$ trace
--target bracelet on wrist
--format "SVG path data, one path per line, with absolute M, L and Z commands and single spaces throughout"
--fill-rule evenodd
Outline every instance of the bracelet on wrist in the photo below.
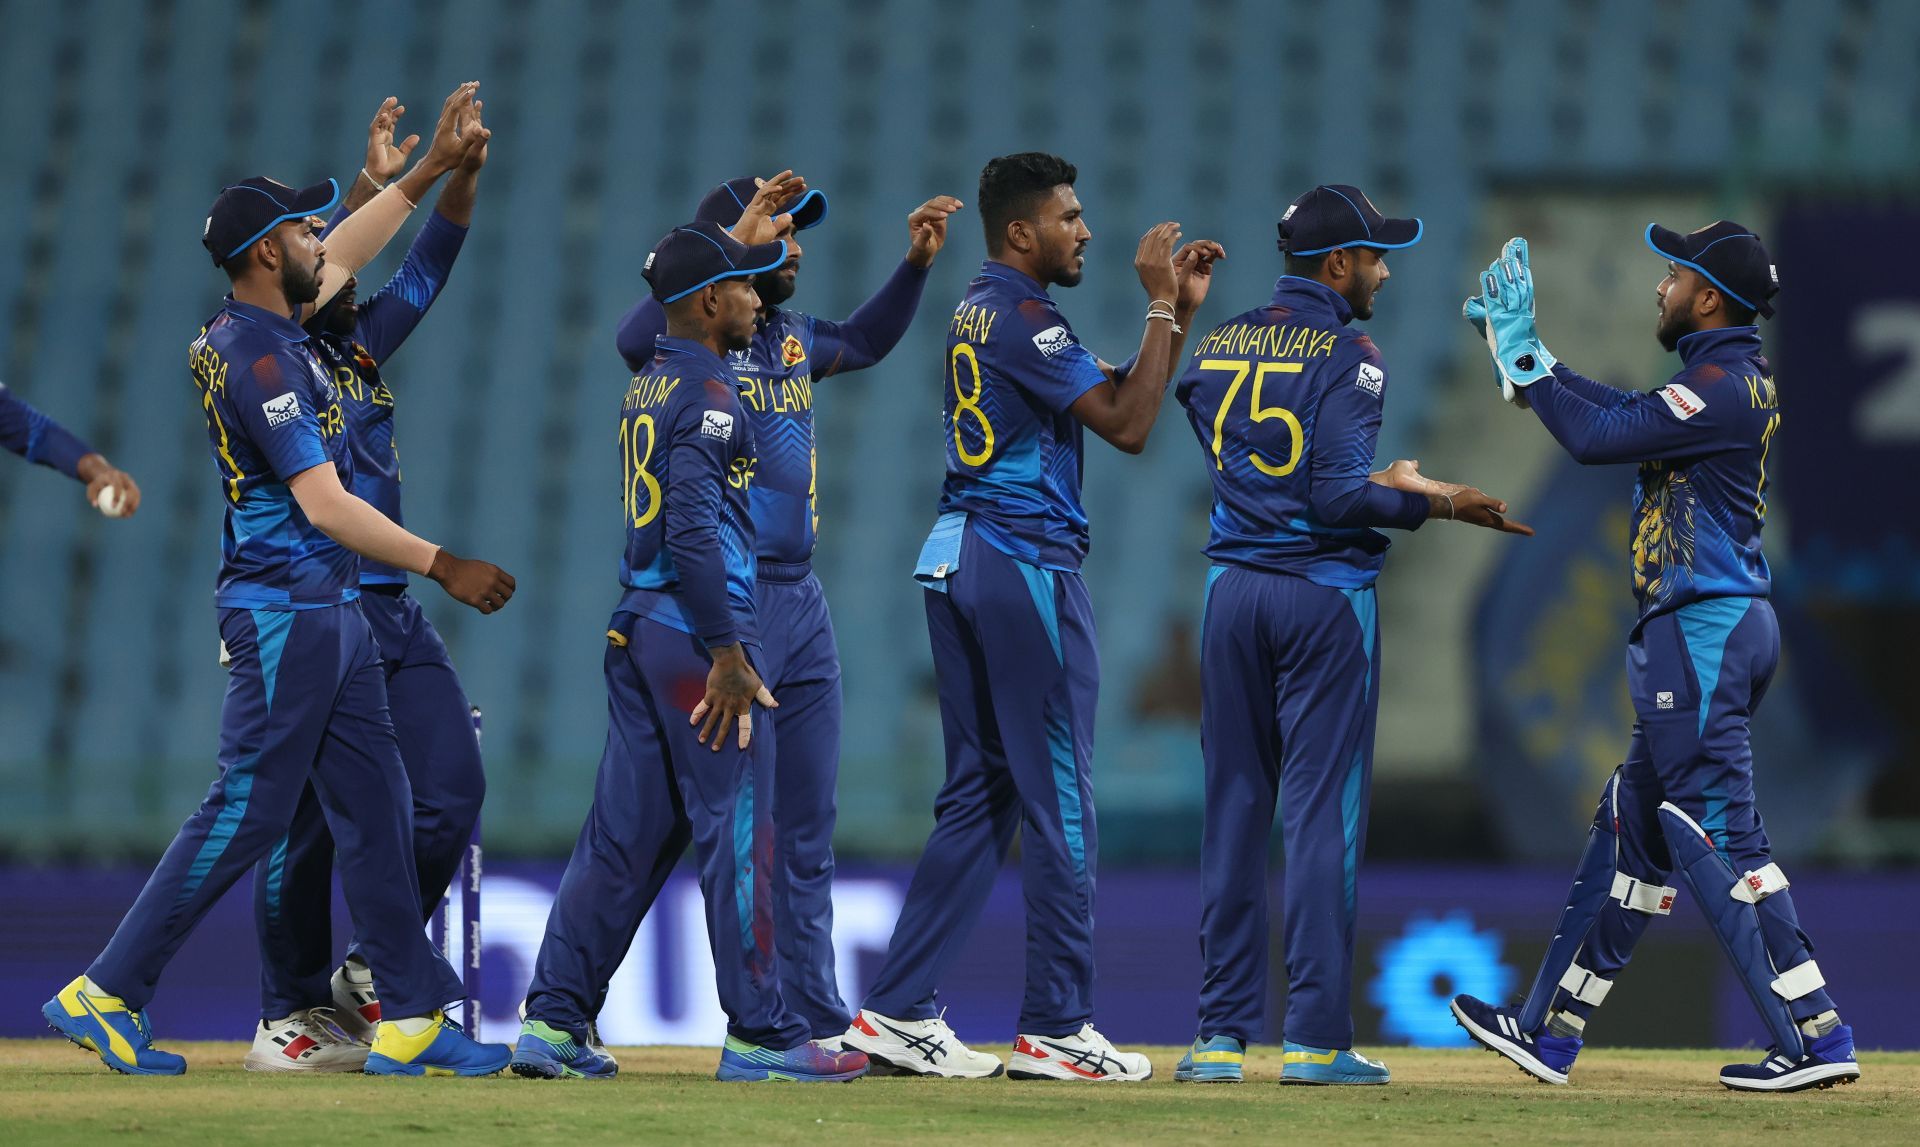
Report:
M 369 170 L 363 166 L 360 174 L 364 178 L 378 191 L 383 191 L 388 185 L 381 182 L 372 176 Z
M 1448 510 L 1448 515 L 1446 520 L 1452 521 L 1457 520 L 1457 513 L 1454 502 L 1452 493 L 1444 493 L 1442 496 L 1446 499 Z

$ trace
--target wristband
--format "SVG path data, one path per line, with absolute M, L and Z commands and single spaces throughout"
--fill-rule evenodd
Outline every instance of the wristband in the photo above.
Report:
M 1446 499 L 1449 511 L 1448 515 L 1446 520 L 1452 521 L 1457 520 L 1457 513 L 1454 502 L 1452 493 L 1443 493 L 1443 497 Z
M 376 191 L 384 191 L 388 185 L 380 182 L 371 175 L 367 168 L 363 166 L 360 174 L 371 184 L 375 187 Z

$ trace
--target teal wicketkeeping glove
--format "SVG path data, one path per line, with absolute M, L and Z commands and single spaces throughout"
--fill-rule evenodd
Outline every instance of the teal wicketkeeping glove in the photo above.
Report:
M 1501 381 L 1503 396 L 1510 402 L 1519 403 L 1519 391 L 1549 374 L 1557 361 L 1540 341 L 1534 322 L 1534 291 L 1525 239 L 1516 237 L 1506 244 L 1501 255 L 1482 276 L 1483 295 L 1469 300 L 1463 312 L 1483 334 Z
M 1476 295 L 1466 300 L 1463 306 L 1463 315 L 1474 327 L 1476 331 L 1483 339 L 1487 337 L 1486 315 L 1487 311 L 1484 296 Z M 1492 380 L 1507 402 L 1525 409 L 1529 407 L 1523 391 L 1519 391 L 1509 387 L 1496 364 L 1492 371 Z

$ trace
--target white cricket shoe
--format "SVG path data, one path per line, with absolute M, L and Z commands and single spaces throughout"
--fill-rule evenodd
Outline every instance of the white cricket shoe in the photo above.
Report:
M 1018 1035 L 1007 1071 L 1008 1078 L 1018 1080 L 1047 1079 L 1098 1081 L 1142 1081 L 1152 1078 L 1152 1067 L 1147 1055 L 1118 1050 L 1088 1022 L 1074 1035 L 1062 1037 Z
M 356 959 L 348 959 L 333 973 L 331 987 L 334 1004 L 330 1019 L 351 1041 L 371 1046 L 382 1016 L 379 1000 L 370 969 Z
M 839 1041 L 843 1049 L 864 1052 L 871 1061 L 903 1073 L 961 1079 L 981 1079 L 999 1076 L 1006 1069 L 997 1056 L 972 1050 L 961 1042 L 944 1020 L 944 1014 L 927 1020 L 900 1020 L 862 1009 Z
M 256 1030 L 252 1046 L 244 1061 L 245 1070 L 252 1071 L 337 1072 L 360 1072 L 368 1059 L 369 1048 L 352 1041 L 337 1023 L 333 1008 L 315 1007 L 278 1020 L 262 1021 Z

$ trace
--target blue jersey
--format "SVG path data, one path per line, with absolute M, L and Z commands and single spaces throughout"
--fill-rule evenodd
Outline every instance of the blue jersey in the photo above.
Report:
M 398 524 L 402 523 L 401 474 L 394 424 L 394 397 L 381 375 L 381 365 L 411 334 L 445 283 L 468 231 L 435 211 L 419 231 L 399 269 L 381 290 L 360 303 L 352 337 L 323 334 L 313 337 L 314 349 L 338 388 L 349 428 L 348 441 L 353 460 L 353 492 Z M 406 585 L 407 573 L 369 558 L 361 558 L 361 583 Z
M 190 346 L 190 368 L 205 413 L 212 454 L 226 502 L 220 571 L 214 600 L 220 607 L 293 611 L 335 605 L 358 599 L 358 557 L 312 526 L 296 502 L 286 482 L 317 465 L 332 463 L 343 485 L 352 487 L 352 471 L 345 421 L 336 386 L 313 355 L 308 334 L 290 319 L 230 298 Z
M 1047 568 L 1077 572 L 1089 548 L 1088 522 L 1080 499 L 1084 454 L 1082 425 L 1069 411 L 1075 400 L 1107 379 L 1094 355 L 1081 345 L 1043 286 L 1023 273 L 990 259 L 971 283 L 951 319 L 943 364 L 945 382 L 943 421 L 947 466 L 938 512 L 968 514 L 980 536 L 1013 558 Z
M 727 366 L 738 378 L 759 455 L 750 494 L 758 559 L 779 565 L 810 562 L 818 532 L 817 457 L 813 419 L 813 383 L 819 379 L 872 366 L 892 350 L 911 323 L 928 273 L 903 260 L 880 290 L 843 322 L 824 320 L 797 311 L 769 308 L 748 349 L 727 355 Z M 665 331 L 665 313 L 651 296 L 633 307 L 619 327 L 617 345 L 630 370 L 643 371 L 654 353 L 655 341 Z
M 1269 304 L 1233 317 L 1200 338 L 1176 392 L 1202 448 L 1214 495 L 1207 554 L 1216 562 L 1293 575 L 1334 589 L 1371 586 L 1383 565 L 1388 539 L 1372 527 L 1417 528 L 1427 517 L 1428 499 L 1369 482 L 1388 374 L 1377 348 L 1365 334 L 1348 329 L 1352 309 L 1336 292 L 1315 281 L 1283 275 Z
M 49 417 L 13 395 L 4 384 L 0 382 L 0 446 L 33 462 L 47 466 L 77 479 L 79 459 L 94 452 L 90 446 Z
M 1766 515 L 1766 459 L 1781 418 L 1777 389 L 1756 327 L 1745 326 L 1695 332 L 1678 341 L 1684 368 L 1665 385 L 1644 393 L 1623 391 L 1583 377 L 1563 365 L 1526 391 L 1531 406 L 1553 435 L 1583 464 L 1639 462 L 1632 507 L 1631 571 L 1640 622 L 1704 598 L 1768 596 L 1771 576 L 1760 541 Z
M 755 467 L 754 437 L 745 416 L 738 380 L 724 362 L 703 345 L 681 338 L 659 337 L 653 361 L 631 379 L 621 404 L 619 432 L 626 545 L 619 574 L 626 591 L 620 608 L 698 637 L 711 646 L 756 641 L 754 529 L 748 498 Z

